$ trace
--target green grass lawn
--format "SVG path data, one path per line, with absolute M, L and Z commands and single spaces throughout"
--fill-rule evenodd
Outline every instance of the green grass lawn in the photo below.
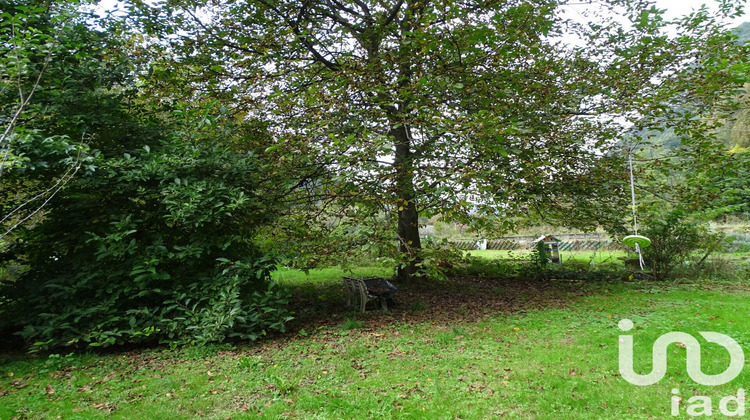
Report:
M 332 267 L 317 269 L 313 269 L 306 272 L 299 270 L 280 267 L 272 273 L 272 278 L 281 284 L 291 286 L 298 286 L 306 283 L 317 284 L 333 281 L 341 281 L 341 276 L 362 277 L 392 277 L 393 273 L 393 269 L 384 267 L 358 267 L 346 270 L 336 267 Z
M 628 253 L 623 251 L 587 251 L 578 250 L 574 251 L 563 251 L 560 253 L 563 264 L 567 261 L 574 260 L 579 262 L 606 263 L 621 264 L 622 262 L 617 258 L 624 258 L 628 256 Z M 528 259 L 533 250 L 474 250 L 470 251 L 465 251 L 465 254 L 488 259 L 502 259 L 509 260 Z
M 672 390 L 679 389 L 679 417 L 687 418 L 688 399 L 698 394 L 710 398 L 717 418 L 720 400 L 750 382 L 750 369 L 726 385 L 711 387 L 695 384 L 685 372 L 685 348 L 671 344 L 667 373 L 659 383 L 644 387 L 628 384 L 618 373 L 618 320 L 625 318 L 634 320 L 635 368 L 642 373 L 650 369 L 651 345 L 658 336 L 672 330 L 694 334 L 702 344 L 703 372 L 719 373 L 727 366 L 727 352 L 697 336 L 699 331 L 717 331 L 733 337 L 746 350 L 750 349 L 750 296 L 745 285 L 624 283 L 560 283 L 545 284 L 517 295 L 526 304 L 470 323 L 441 313 L 450 310 L 435 306 L 411 306 L 386 313 L 348 314 L 321 325 L 252 344 L 145 350 L 98 355 L 4 356 L 0 359 L 0 419 L 21 418 L 199 418 L 333 419 L 344 418 L 465 419 L 523 418 L 550 419 L 657 419 L 670 417 Z M 280 272 L 282 281 L 295 282 L 293 274 Z M 510 294 L 507 285 L 498 288 L 498 296 Z M 422 315 L 420 322 L 408 321 L 415 312 Z

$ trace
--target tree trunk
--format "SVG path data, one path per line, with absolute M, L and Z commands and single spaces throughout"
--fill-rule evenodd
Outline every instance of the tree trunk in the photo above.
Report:
M 396 189 L 397 199 L 396 206 L 398 217 L 398 225 L 399 249 L 402 259 L 398 269 L 397 280 L 405 282 L 413 281 L 420 259 L 421 243 L 419 235 L 418 212 L 415 201 L 416 197 L 413 180 L 414 173 L 409 131 L 408 125 L 394 125 L 389 134 L 394 138 L 395 146 L 395 154 L 394 165 L 396 173 Z

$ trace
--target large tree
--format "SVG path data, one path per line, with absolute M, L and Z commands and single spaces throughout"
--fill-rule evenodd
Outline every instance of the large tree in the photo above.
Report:
M 670 106 L 676 101 L 711 105 L 721 98 L 716 92 L 736 84 L 731 67 L 736 60 L 718 23 L 705 8 L 675 22 L 665 21 L 662 12 L 644 1 L 610 1 L 597 10 L 590 7 L 573 11 L 591 14 L 583 24 L 566 18 L 572 7 L 564 1 L 478 0 L 395 0 L 337 0 L 204 2 L 199 0 L 150 6 L 136 1 L 148 30 L 163 35 L 159 44 L 169 57 L 160 70 L 179 73 L 192 82 L 188 95 L 221 97 L 243 115 L 261 114 L 273 121 L 278 143 L 269 150 L 287 156 L 303 156 L 307 165 L 322 168 L 317 186 L 328 197 L 360 197 L 360 203 L 375 202 L 395 213 L 402 260 L 398 278 L 409 279 L 417 270 L 421 246 L 418 228 L 418 215 L 438 213 L 460 219 L 475 210 L 504 215 L 532 209 L 556 209 L 559 216 L 580 203 L 596 222 L 590 199 L 601 207 L 617 198 L 599 187 L 622 173 L 607 148 L 617 147 L 616 139 L 631 126 L 665 128 L 677 122 L 693 128 L 701 106 L 676 114 Z M 726 4 L 723 13 L 736 13 Z

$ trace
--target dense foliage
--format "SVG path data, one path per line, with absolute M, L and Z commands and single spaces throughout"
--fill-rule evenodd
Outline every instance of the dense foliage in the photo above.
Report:
M 173 341 L 220 341 L 228 337 L 254 338 L 268 328 L 282 329 L 287 316 L 277 305 L 285 303 L 283 294 L 267 285 L 274 262 L 260 254 L 252 241 L 254 230 L 272 218 L 255 191 L 259 178 L 258 163 L 252 154 L 239 155 L 216 147 L 183 144 L 178 139 L 165 142 L 152 150 L 148 147 L 130 152 L 119 158 L 102 161 L 95 174 L 73 182 L 63 195 L 53 201 L 43 221 L 24 235 L 24 240 L 13 250 L 28 259 L 31 268 L 9 293 L 18 299 L 20 312 L 14 322 L 24 326 L 23 337 L 39 346 L 81 343 L 99 345 L 158 339 Z
M 647 268 L 656 280 L 666 280 L 678 266 L 685 264 L 696 264 L 696 251 L 702 251 L 701 256 L 717 249 L 720 244 L 723 235 L 710 233 L 706 224 L 697 219 L 690 217 L 689 213 L 678 209 L 658 214 L 651 214 L 648 225 L 638 232 L 652 240 L 651 246 L 642 250 Z
M 191 95 L 221 98 L 238 112 L 273 115 L 273 128 L 278 135 L 275 153 L 304 158 L 304 164 L 321 167 L 315 199 L 310 201 L 314 211 L 330 201 L 341 210 L 356 206 L 390 214 L 403 258 L 399 262 L 399 279 L 406 280 L 418 274 L 422 249 L 418 217 L 442 214 L 445 218 L 474 223 L 478 229 L 509 230 L 518 213 L 538 213 L 558 222 L 586 227 L 615 222 L 612 211 L 624 202 L 622 156 L 609 152 L 622 148 L 616 141 L 633 126 L 663 130 L 676 126 L 696 136 L 712 126 L 701 118 L 722 102 L 721 91 L 741 84 L 743 55 L 729 46 L 732 35 L 722 30 L 716 18 L 705 8 L 673 21 L 645 1 L 602 2 L 582 11 L 585 23 L 569 17 L 578 13 L 575 2 L 477 1 L 369 1 L 343 2 L 320 0 L 306 2 L 254 0 L 211 3 L 197 0 L 154 4 L 135 1 L 142 28 L 160 40 L 153 44 L 169 53 L 159 60 L 164 72 L 191 79 Z M 710 159 L 702 141 L 692 141 L 690 154 Z M 729 2 L 721 10 L 726 14 L 737 13 Z M 474 212 L 500 217 L 472 218 Z M 561 42 L 569 36 L 577 42 Z
M 141 342 L 201 342 L 256 338 L 272 329 L 281 330 L 289 319 L 285 293 L 269 281 L 275 262 L 255 245 L 255 232 L 275 218 L 273 191 L 283 185 L 254 150 L 264 134 L 261 129 L 241 129 L 210 104 L 200 113 L 154 103 L 137 88 L 138 67 L 129 59 L 124 38 L 115 31 L 96 31 L 73 9 L 19 7 L 13 19 L 28 26 L 27 32 L 53 33 L 63 47 L 39 67 L 26 66 L 35 95 L 10 110 L 20 110 L 18 119 L 7 119 L 10 134 L 3 145 L 10 159 L 0 185 L 3 195 L 23 209 L 3 220 L 16 229 L 5 240 L 3 258 L 29 267 L 0 283 L 4 331 L 18 330 L 33 349 L 94 346 Z M 39 189 L 46 191 L 40 208 L 33 202 Z M 23 215 L 38 209 L 36 217 L 24 223 Z M 12 38 L 17 32 L 8 30 L 4 35 Z M 12 97 L 14 91 L 6 89 L 1 92 Z
M 422 242 L 419 227 L 427 217 L 437 215 L 479 231 L 505 232 L 531 220 L 583 227 L 601 226 L 618 235 L 627 232 L 629 186 L 626 158 L 633 157 L 643 232 L 655 241 L 647 256 L 654 274 L 663 279 L 707 239 L 699 224 L 721 211 L 747 211 L 747 153 L 739 145 L 730 153 L 719 142 L 721 128 L 745 103 L 737 92 L 749 81 L 748 49 L 705 8 L 672 20 L 646 1 L 605 1 L 582 11 L 584 21 L 569 17 L 577 2 L 479 1 L 271 1 L 267 0 L 150 2 L 132 1 L 128 10 L 105 21 L 80 11 L 88 1 L 0 0 L 0 249 L 3 263 L 13 261 L 13 273 L 0 278 L 2 329 L 20 334 L 34 349 L 95 346 L 142 342 L 190 343 L 255 338 L 289 321 L 286 294 L 269 280 L 276 263 L 304 269 L 359 259 L 362 254 L 392 262 L 401 281 L 419 277 L 445 278 L 458 263 L 477 265 L 443 243 Z M 675 134 L 665 152 L 654 152 L 664 132 Z M 735 15 L 738 9 L 729 1 L 722 3 L 720 14 Z M 534 266 L 526 277 L 548 272 L 544 266 Z

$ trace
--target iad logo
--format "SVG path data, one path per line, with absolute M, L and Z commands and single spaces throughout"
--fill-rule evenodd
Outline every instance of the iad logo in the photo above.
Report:
M 659 337 L 653 344 L 652 363 L 652 369 L 650 373 L 643 375 L 635 373 L 633 369 L 633 335 L 619 335 L 619 371 L 624 379 L 634 385 L 644 386 L 653 384 L 661 380 L 666 373 L 668 345 L 674 343 L 682 343 L 686 349 L 686 370 L 691 379 L 697 383 L 708 386 L 722 385 L 736 378 L 741 372 L 744 365 L 744 354 L 742 349 L 735 340 L 723 334 L 712 332 L 699 332 L 701 336 L 709 342 L 719 344 L 729 352 L 730 358 L 729 366 L 724 372 L 714 375 L 705 375 L 701 369 L 701 350 L 699 342 L 692 335 L 681 332 L 669 332 Z M 722 398 L 719 402 L 719 413 L 729 417 L 742 417 L 745 413 L 745 390 L 740 388 L 736 395 L 730 395 Z M 691 396 L 687 401 L 686 414 L 690 416 L 711 416 L 713 412 L 713 406 L 710 396 Z M 671 416 L 679 416 L 682 398 L 678 396 L 679 390 L 673 388 L 671 402 Z M 617 325 L 624 332 L 631 330 L 634 325 L 630 319 L 622 319 Z M 734 405 L 734 410 L 729 408 L 730 403 Z
M 700 345 L 696 338 L 689 334 L 681 332 L 669 332 L 659 337 L 653 344 L 652 369 L 650 373 L 644 375 L 636 374 L 633 369 L 633 335 L 619 335 L 619 371 L 624 379 L 634 385 L 645 386 L 653 384 L 661 380 L 666 373 L 667 359 L 667 345 L 674 343 L 684 343 L 686 350 L 686 365 L 687 372 L 691 379 L 697 383 L 708 386 L 722 385 L 736 378 L 741 372 L 744 365 L 744 352 L 737 342 L 728 336 L 713 332 L 702 332 L 698 333 L 707 341 L 718 344 L 727 349 L 730 356 L 730 364 L 724 372 L 714 375 L 706 375 L 701 370 L 701 352 Z M 624 332 L 631 330 L 634 325 L 630 319 L 622 319 L 617 325 Z

